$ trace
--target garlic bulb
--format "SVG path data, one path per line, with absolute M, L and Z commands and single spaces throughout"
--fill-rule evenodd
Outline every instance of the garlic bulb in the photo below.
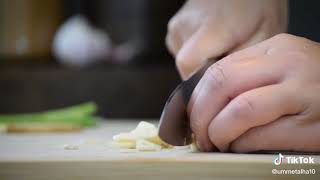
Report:
M 54 38 L 53 47 L 53 53 L 57 58 L 60 63 L 71 66 L 80 66 L 80 67 L 96 63 L 99 60 L 105 59 L 110 54 L 111 50 L 111 43 L 107 33 L 100 30 L 91 26 L 88 21 L 84 16 L 78 15 L 73 17 L 72 17 L 63 24 L 56 33 Z

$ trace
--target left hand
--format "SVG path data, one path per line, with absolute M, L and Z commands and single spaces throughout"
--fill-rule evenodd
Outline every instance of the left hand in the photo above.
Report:
M 315 152 L 320 152 L 320 45 L 307 39 L 285 34 L 281 34 L 259 44 L 227 56 L 209 68 L 195 89 L 188 107 L 192 129 L 199 147 L 203 151 L 214 151 L 216 146 L 222 152 L 232 151 L 237 152 L 248 152 L 262 150 L 281 150 Z
M 167 46 L 170 51 L 176 58 L 176 64 L 179 72 L 182 78 L 186 79 L 204 63 L 209 58 L 218 58 L 223 55 L 226 55 L 233 52 L 256 44 L 275 35 L 286 31 L 287 23 L 287 0 L 266 0 L 262 1 L 256 0 L 187 0 L 185 4 L 179 11 L 170 21 L 168 25 L 168 31 L 166 39 Z

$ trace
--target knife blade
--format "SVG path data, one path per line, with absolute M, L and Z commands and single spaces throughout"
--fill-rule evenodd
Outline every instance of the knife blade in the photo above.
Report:
M 192 143 L 192 133 L 190 125 L 190 121 L 187 112 L 187 106 L 194 89 L 204 74 L 207 69 L 216 61 L 214 60 L 208 60 L 200 69 L 187 80 L 179 84 L 176 88 L 171 94 L 166 102 L 160 118 L 158 133 L 159 137 L 165 142 L 172 145 L 177 146 L 182 146 L 187 145 Z

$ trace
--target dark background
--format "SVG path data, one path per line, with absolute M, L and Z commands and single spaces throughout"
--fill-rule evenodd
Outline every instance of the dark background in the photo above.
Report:
M 290 8 L 289 12 L 290 16 L 289 24 L 289 28 L 288 32 L 292 34 L 305 37 L 315 41 L 320 42 L 320 22 L 319 24 L 320 16 L 320 12 L 318 8 L 320 4 L 320 1 L 314 0 L 305 1 L 297 0 L 289 0 L 289 4 Z
M 180 81 L 174 65 L 174 61 L 167 51 L 164 45 L 164 39 L 166 32 L 166 25 L 171 16 L 177 11 L 184 1 L 178 0 L 169 1 L 155 0 L 97 0 L 93 1 L 75 0 L 64 1 L 63 19 L 78 13 L 85 14 L 95 25 L 108 31 L 115 43 L 122 43 L 129 39 L 133 40 L 143 47 L 143 51 L 132 58 L 129 64 L 119 65 L 105 63 L 85 68 L 69 68 L 58 64 L 52 56 L 41 57 L 44 61 L 38 62 L 39 57 L 25 57 L 23 61 L 16 61 L 13 57 L 0 56 L 0 113 L 12 113 L 31 112 L 66 106 L 87 101 L 96 101 L 100 108 L 99 114 L 108 118 L 158 118 L 160 114 L 166 99 L 170 93 Z M 290 16 L 289 33 L 309 38 L 315 41 L 320 41 L 320 27 L 319 23 L 320 13 L 318 9 L 320 2 L 315 0 L 304 1 L 290 0 Z

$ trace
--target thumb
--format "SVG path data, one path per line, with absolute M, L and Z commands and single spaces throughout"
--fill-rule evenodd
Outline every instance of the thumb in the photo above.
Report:
M 204 63 L 207 59 L 212 58 L 218 57 L 224 54 L 234 47 L 235 43 L 230 36 L 230 33 L 225 32 L 225 29 L 220 28 L 215 30 L 206 27 L 202 27 L 191 36 L 184 44 L 180 50 L 176 57 L 176 64 L 181 77 L 185 80 Z

